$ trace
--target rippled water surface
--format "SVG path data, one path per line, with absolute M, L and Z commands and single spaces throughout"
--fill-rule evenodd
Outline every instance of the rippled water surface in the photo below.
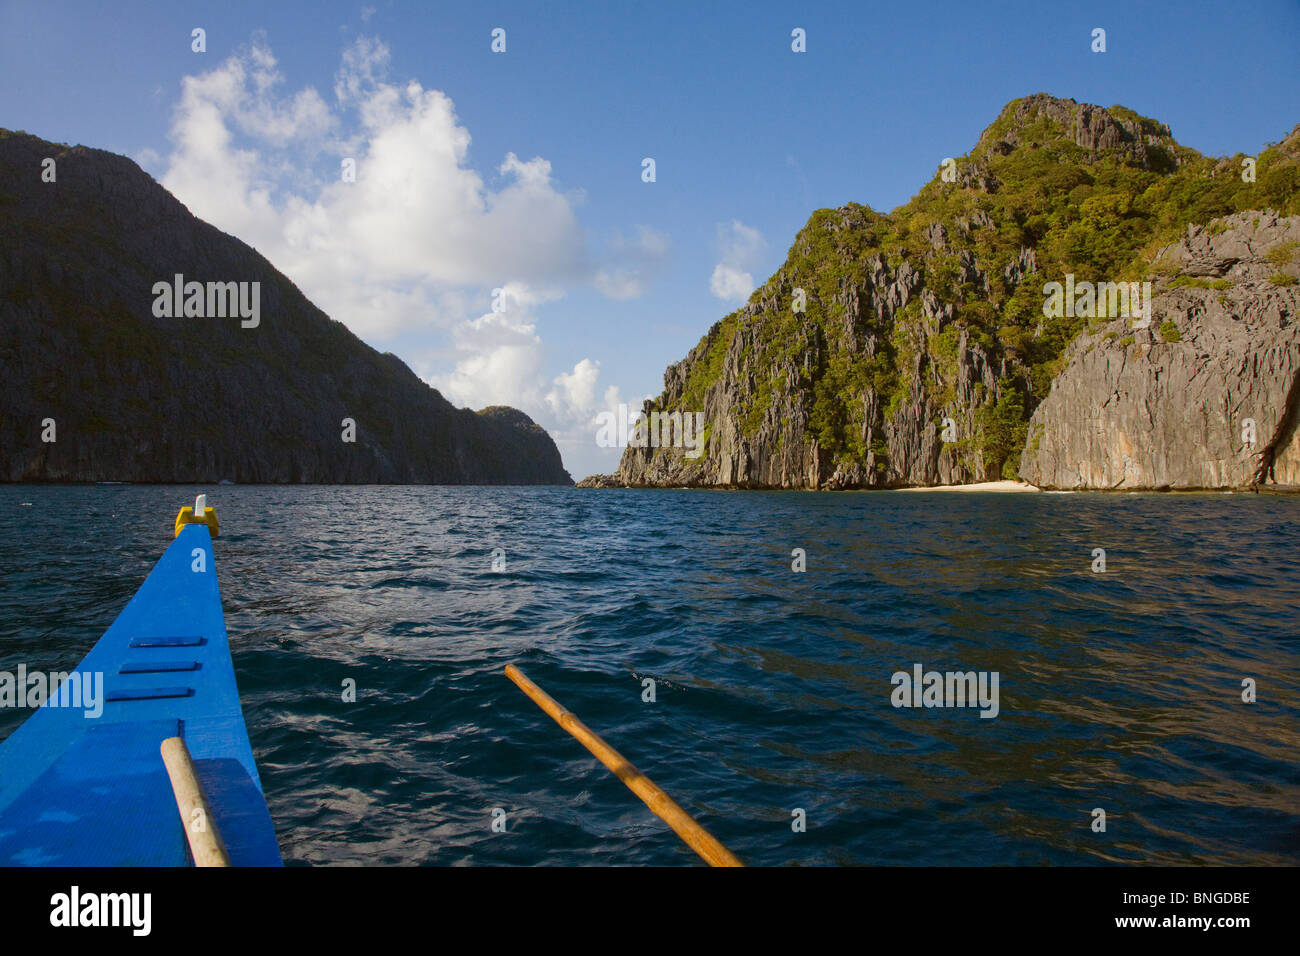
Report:
M 1296 568 L 1300 499 L 1265 495 L 1051 495 L 622 491 L 537 488 L 0 487 L 0 668 L 66 669 L 86 652 L 128 600 L 167 544 L 176 508 L 206 490 L 222 521 L 216 560 L 247 724 L 286 862 L 312 864 L 686 864 L 697 860 L 638 800 L 502 675 L 513 662 L 653 778 L 749 864 L 1300 863 L 1300 575 Z M 982 720 L 975 709 L 894 709 L 890 675 L 918 663 L 927 669 L 999 672 L 1000 715 Z M 26 713 L 2 710 L 0 736 L 10 733 Z M 807 572 L 791 572 L 791 549 L 807 549 Z M 1242 679 L 1257 681 L 1259 702 L 1242 703 Z M 493 833 L 491 811 L 507 811 L 507 833 Z M 1107 811 L 1106 833 L 1090 829 L 1095 807 Z M 656 702 L 642 702 L 643 678 L 656 680 Z M 356 680 L 357 702 L 341 701 L 344 679 Z M 1090 570 L 1097 547 L 1106 549 L 1106 573 Z M 807 832 L 792 831 L 793 809 L 806 811 Z M 493 549 L 505 550 L 505 572 L 492 571 Z

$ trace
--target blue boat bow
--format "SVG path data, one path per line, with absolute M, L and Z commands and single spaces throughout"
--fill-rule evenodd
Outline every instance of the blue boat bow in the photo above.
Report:
M 42 866 L 184 866 L 192 862 L 186 832 L 160 752 L 163 739 L 180 736 L 186 744 L 233 866 L 278 866 L 283 864 L 244 723 L 225 627 L 212 544 L 216 515 L 201 500 L 178 516 L 175 538 L 130 602 L 78 666 L 40 708 L 0 746 L 0 864 Z

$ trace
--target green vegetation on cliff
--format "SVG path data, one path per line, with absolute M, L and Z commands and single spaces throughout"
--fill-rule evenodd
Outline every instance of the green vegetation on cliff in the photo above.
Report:
M 1073 274 L 1078 282 L 1158 280 L 1164 274 L 1155 254 L 1195 224 L 1211 227 L 1223 215 L 1267 207 L 1285 215 L 1300 213 L 1300 128 L 1254 157 L 1209 158 L 1174 141 L 1167 126 L 1120 106 L 1103 109 L 1039 94 L 1009 103 L 969 153 L 942 167 L 911 201 L 886 215 L 856 203 L 814 212 L 791 245 L 785 264 L 752 294 L 748 305 L 714 325 L 687 362 L 685 389 L 663 398 L 668 407 L 703 409 L 710 391 L 725 378 L 725 362 L 736 336 L 743 336 L 742 374 L 753 380 L 737 398 L 740 435 L 754 437 L 773 414 L 784 422 L 791 404 L 801 404 L 808 416 L 802 436 L 842 466 L 874 458 L 876 474 L 882 476 L 890 454 L 889 432 L 904 413 L 923 423 L 966 416 L 974 431 L 949 445 L 975 475 L 1013 478 L 1030 416 L 1061 369 L 1065 348 L 1088 324 L 1087 318 L 1043 316 L 1043 284 Z M 1229 282 L 1183 279 L 1185 283 L 1225 290 Z M 1164 341 L 1178 341 L 1178 329 L 1160 328 Z M 1254 181 L 1242 180 L 1253 158 Z M 795 312 L 800 289 L 805 312 Z

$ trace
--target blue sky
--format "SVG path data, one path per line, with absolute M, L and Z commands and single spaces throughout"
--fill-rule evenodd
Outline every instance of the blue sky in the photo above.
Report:
M 94 4 L 0 3 L 0 126 L 131 155 L 198 214 L 259 248 L 321 307 L 380 349 L 393 351 L 458 404 L 516 403 L 552 432 L 574 477 L 614 469 L 619 451 L 596 447 L 594 416 L 609 404 L 659 393 L 665 366 L 682 358 L 712 323 L 740 304 L 747 278 L 760 285 L 781 263 L 795 233 L 814 209 L 855 200 L 885 211 L 907 201 L 944 158 L 965 153 L 1008 100 L 1039 91 L 1103 105 L 1119 103 L 1169 124 L 1179 141 L 1211 155 L 1256 151 L 1300 123 L 1300 3 L 1138 3 L 466 3 L 371 3 Z M 359 180 L 349 192 L 338 180 L 342 156 L 357 158 Z M 791 29 L 806 30 L 807 53 L 791 52 Z M 1090 52 L 1093 28 L 1106 29 L 1106 53 Z M 506 29 L 506 53 L 491 52 L 491 30 Z M 491 312 L 493 288 L 507 289 L 505 313 Z M 192 28 L 206 30 L 206 53 L 191 51 Z M 644 157 L 655 158 L 656 182 L 641 181 Z

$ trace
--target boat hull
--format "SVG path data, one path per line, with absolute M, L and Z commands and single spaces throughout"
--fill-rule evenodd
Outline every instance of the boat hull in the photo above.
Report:
M 52 696 L 0 746 L 0 864 L 46 866 L 182 866 L 190 863 L 187 839 L 160 751 L 162 740 L 178 735 L 185 740 L 233 865 L 277 866 L 282 862 L 244 722 L 225 627 L 210 533 L 206 525 L 194 524 L 182 529 L 125 609 L 76 668 L 78 688 L 100 680 L 99 712 Z

